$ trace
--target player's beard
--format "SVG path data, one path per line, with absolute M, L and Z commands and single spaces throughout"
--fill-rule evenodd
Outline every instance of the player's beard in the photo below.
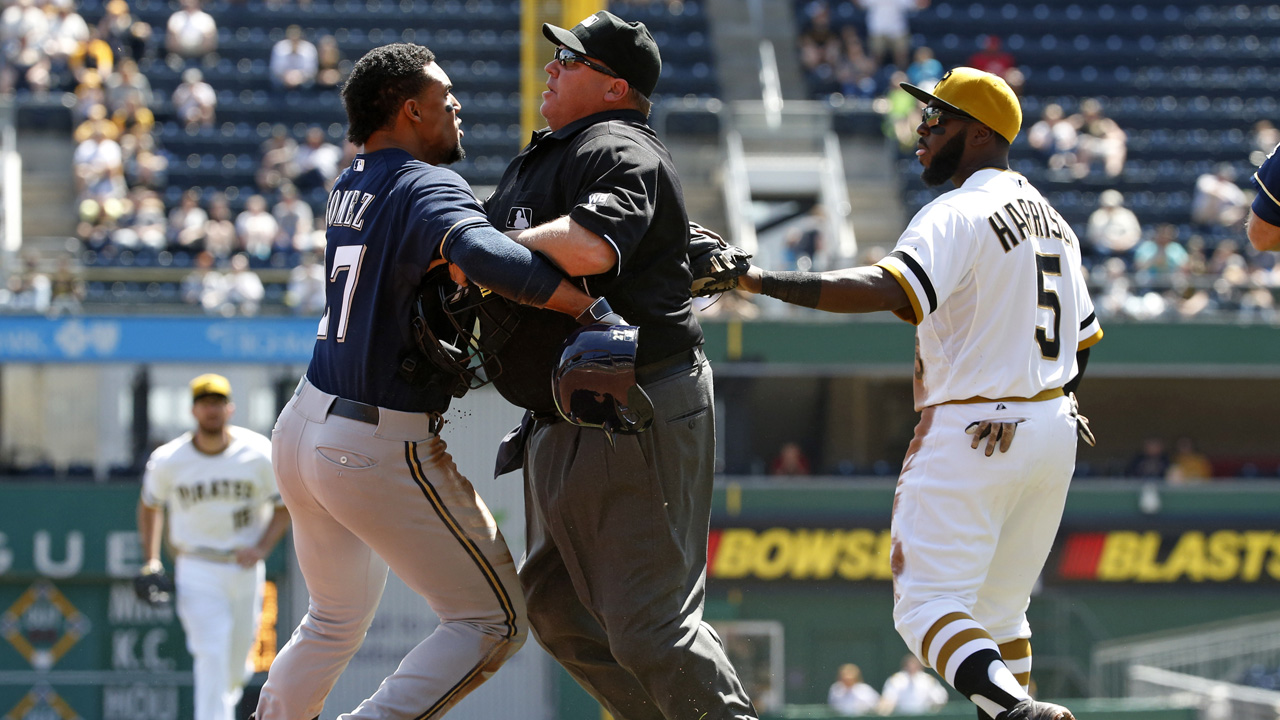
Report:
M 449 165 L 461 161 L 466 157 L 466 153 L 459 138 L 459 140 L 442 164 Z
M 920 177 L 927 187 L 935 187 L 944 183 L 954 176 L 959 168 L 963 155 L 968 129 L 967 125 L 963 130 L 955 135 L 942 146 L 934 155 L 930 164 L 922 170 Z

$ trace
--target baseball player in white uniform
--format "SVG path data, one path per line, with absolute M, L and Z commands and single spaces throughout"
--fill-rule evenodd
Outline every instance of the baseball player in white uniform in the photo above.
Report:
M 948 72 L 931 93 L 905 83 L 902 87 L 926 104 L 917 133 L 923 180 L 932 187 L 951 179 L 956 187 L 919 210 L 891 253 L 876 265 L 822 273 L 766 272 L 753 266 L 742 280 L 742 288 L 833 313 L 887 310 L 918 326 L 914 401 L 922 416 L 906 455 L 895 498 L 892 522 L 895 626 L 911 650 L 979 708 L 981 716 L 998 720 L 1075 720 L 1067 708 L 1030 699 L 1031 633 L 1024 611 L 1057 531 L 1075 461 L 1077 436 L 1092 441 L 1086 421 L 1076 413 L 1075 395 L 1091 346 L 1103 337 L 1081 271 L 1079 242 L 1069 226 L 1025 178 L 1009 169 L 1008 150 L 1023 120 L 1019 101 L 1003 79 L 963 66 Z
M 169 543 L 175 558 L 176 610 L 186 635 L 187 647 L 193 657 L 195 720 L 233 720 L 245 684 L 254 672 L 248 661 L 261 613 L 266 557 L 289 528 L 289 516 L 278 493 L 271 463 L 271 444 L 265 436 L 228 423 L 234 411 L 229 381 L 220 375 L 204 374 L 190 382 L 197 428 L 156 449 L 147 463 L 138 511 L 138 524 L 145 562 L 143 575 L 162 573 L 161 542 L 165 510 L 169 517 Z

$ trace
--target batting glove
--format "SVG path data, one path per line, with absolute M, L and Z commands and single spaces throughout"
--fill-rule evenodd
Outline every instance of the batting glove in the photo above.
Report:
M 1078 407 L 1078 401 L 1074 393 L 1070 393 L 1069 396 L 1071 404 L 1071 415 L 1076 421 L 1077 434 L 1080 440 L 1092 447 L 1096 445 L 1096 439 L 1090 427 L 1088 418 L 1079 414 Z
M 983 438 L 988 440 L 983 454 L 989 457 L 993 454 L 998 444 L 1001 453 L 1007 452 L 1011 445 L 1018 425 L 1021 421 L 982 420 L 973 422 L 965 428 L 965 432 L 973 436 L 971 444 L 971 449 L 977 449 Z

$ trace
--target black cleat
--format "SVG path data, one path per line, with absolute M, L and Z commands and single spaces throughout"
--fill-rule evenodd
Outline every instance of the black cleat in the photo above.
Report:
M 997 716 L 996 720 L 1075 720 L 1075 716 L 1067 708 L 1057 705 L 1028 699 L 1021 702 Z

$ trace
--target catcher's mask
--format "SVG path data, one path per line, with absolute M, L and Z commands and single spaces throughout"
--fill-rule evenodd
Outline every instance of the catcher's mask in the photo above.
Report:
M 565 420 L 577 426 L 603 428 L 612 443 L 613 433 L 636 434 L 648 429 L 653 422 L 654 410 L 651 400 L 637 383 L 635 373 L 639 328 L 635 326 L 594 324 L 575 329 L 565 342 L 559 363 L 553 375 L 553 396 L 558 411 Z
M 442 264 L 429 272 L 421 284 L 414 303 L 411 327 L 418 348 L 435 369 L 447 377 L 453 397 L 462 397 L 467 390 L 479 388 L 490 382 L 501 373 L 501 364 L 494 355 L 482 348 L 479 336 L 478 314 L 489 293 L 473 285 L 458 286 L 449 277 L 446 265 Z

